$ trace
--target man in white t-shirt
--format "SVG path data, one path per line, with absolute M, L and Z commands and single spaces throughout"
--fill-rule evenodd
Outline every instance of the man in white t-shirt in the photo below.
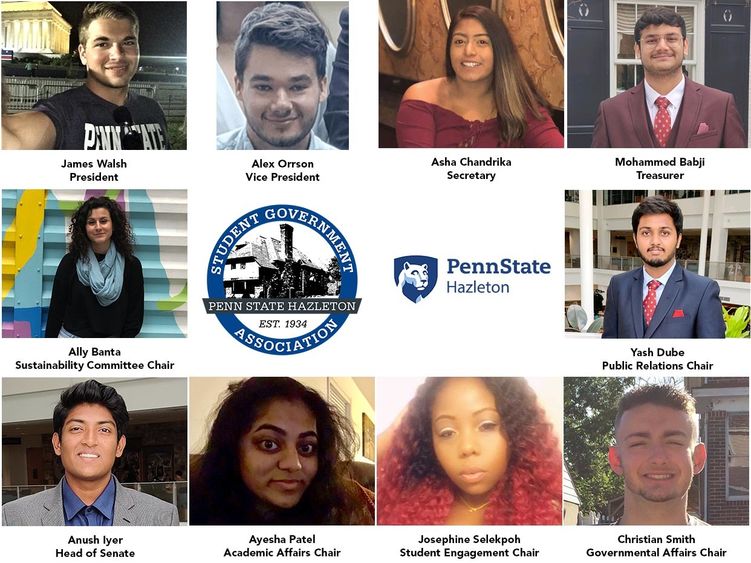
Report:
M 616 524 L 629 525 L 707 525 L 703 521 L 687 513 L 689 489 L 694 476 L 703 470 L 707 457 L 706 446 L 699 441 L 694 398 L 682 390 L 666 385 L 647 385 L 630 390 L 621 398 L 615 422 L 615 444 L 609 448 L 609 462 L 613 471 L 624 479 L 624 512 Z

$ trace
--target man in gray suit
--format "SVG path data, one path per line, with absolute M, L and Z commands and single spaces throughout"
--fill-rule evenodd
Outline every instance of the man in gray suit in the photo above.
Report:
M 94 380 L 90 380 L 72 386 L 62 392 L 60 399 L 54 410 L 52 443 L 55 454 L 59 456 L 66 473 L 54 489 L 48 490 L 7 503 L 2 508 L 2 525 L 105 526 L 141 525 L 150 526 L 179 525 L 178 513 L 175 506 L 149 495 L 122 487 L 112 473 L 114 462 L 123 454 L 126 443 L 125 432 L 129 418 L 125 402 L 115 389 Z

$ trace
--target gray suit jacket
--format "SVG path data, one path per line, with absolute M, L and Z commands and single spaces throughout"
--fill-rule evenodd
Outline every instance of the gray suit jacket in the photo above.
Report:
M 179 525 L 177 507 L 150 495 L 123 487 L 115 478 L 116 489 L 113 526 L 126 526 L 130 525 L 147 526 L 158 526 Z M 2 526 L 65 526 L 65 520 L 62 497 L 62 481 L 54 488 L 9 502 L 2 507 Z

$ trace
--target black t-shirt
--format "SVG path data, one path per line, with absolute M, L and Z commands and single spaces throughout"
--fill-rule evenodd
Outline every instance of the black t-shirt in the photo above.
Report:
M 70 150 L 117 150 L 121 148 L 120 127 L 115 120 L 113 113 L 117 106 L 98 96 L 84 85 L 53 96 L 34 105 L 34 110 L 42 112 L 52 120 L 56 130 L 55 149 Z M 165 116 L 160 106 L 155 100 L 129 92 L 125 106 L 131 113 L 135 129 L 141 133 L 145 149 L 169 149 Z

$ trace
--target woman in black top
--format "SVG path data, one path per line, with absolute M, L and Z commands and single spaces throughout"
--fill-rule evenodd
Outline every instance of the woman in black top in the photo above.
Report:
M 133 254 L 134 239 L 131 227 L 124 212 L 114 200 L 104 196 L 88 199 L 74 212 L 69 230 L 71 237 L 68 252 L 60 262 L 54 280 L 46 328 L 46 338 L 102 337 L 135 337 L 141 330 L 144 308 L 144 284 L 141 263 Z

